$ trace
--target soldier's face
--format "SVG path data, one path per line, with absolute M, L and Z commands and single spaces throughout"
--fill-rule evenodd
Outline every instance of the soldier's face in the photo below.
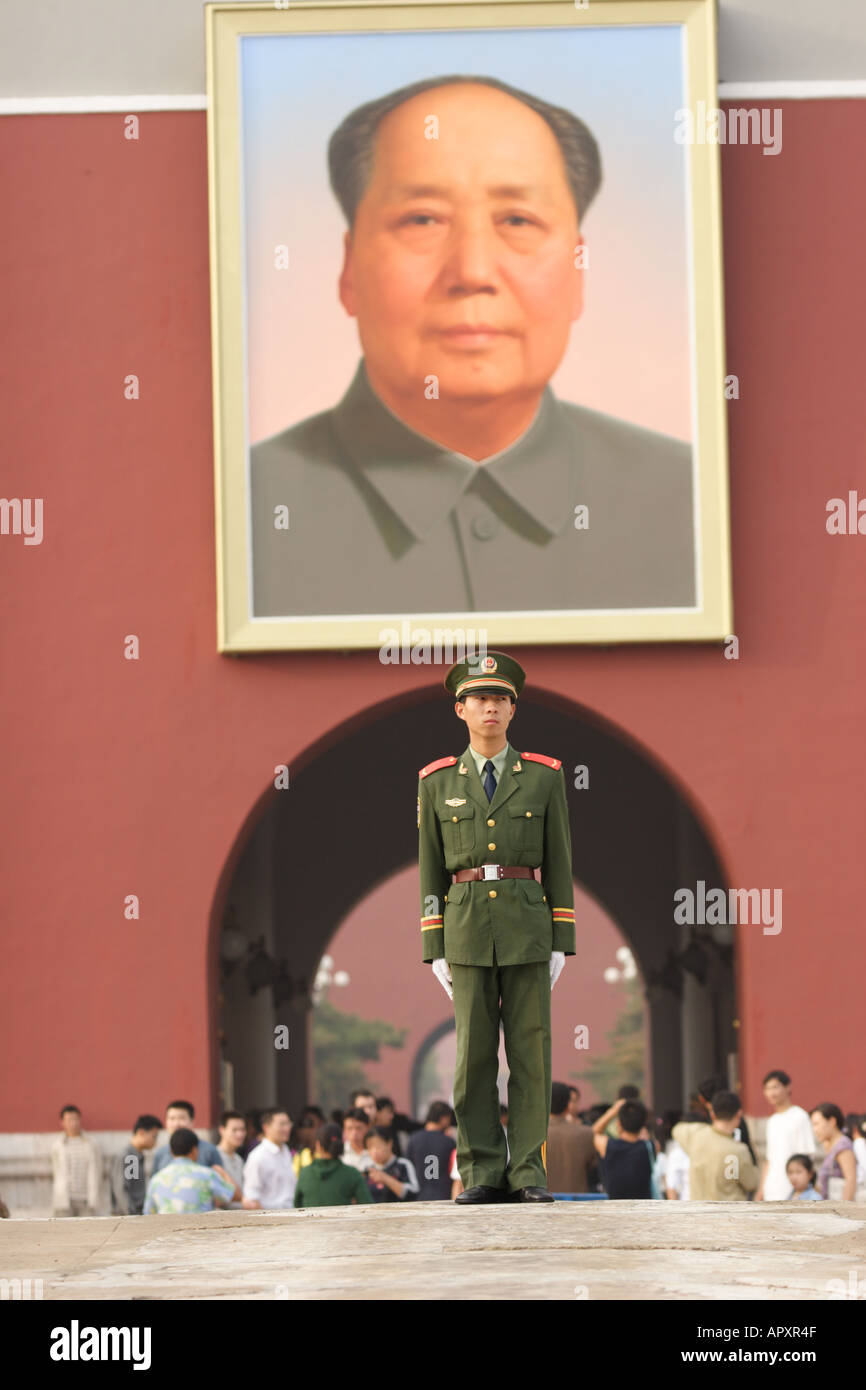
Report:
M 577 213 L 556 136 L 541 116 L 510 95 L 478 84 L 460 84 L 420 93 L 388 114 L 378 128 L 371 179 L 358 206 L 354 229 L 346 235 L 340 299 L 349 314 L 356 317 L 371 384 L 385 383 L 390 394 L 423 399 L 429 377 L 436 377 L 439 397 L 470 402 L 539 394 L 558 366 L 566 349 L 571 324 L 582 310 L 582 271 L 573 264 L 580 238 Z
M 514 715 L 516 708 L 509 696 L 497 694 L 470 694 L 462 701 L 458 701 L 455 706 L 456 713 L 467 725 L 470 735 L 470 743 L 473 738 L 495 738 L 499 735 L 504 735 Z

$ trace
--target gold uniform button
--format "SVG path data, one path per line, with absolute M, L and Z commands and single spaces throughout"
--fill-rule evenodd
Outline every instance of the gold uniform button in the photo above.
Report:
M 527 810 L 525 814 L 527 818 L 531 818 L 532 814 L 532 812 Z
M 493 852 L 496 848 L 496 844 L 492 842 L 488 843 L 488 850 Z
M 489 897 L 494 900 L 497 896 L 497 890 L 489 890 Z
M 493 819 L 488 819 L 487 822 L 488 827 L 494 827 L 495 825 L 495 820 Z
M 458 817 L 456 815 L 452 817 L 452 821 L 456 823 L 458 821 Z
M 543 895 L 542 901 L 545 902 L 546 902 L 546 895 Z M 447 897 L 446 900 L 447 902 Z

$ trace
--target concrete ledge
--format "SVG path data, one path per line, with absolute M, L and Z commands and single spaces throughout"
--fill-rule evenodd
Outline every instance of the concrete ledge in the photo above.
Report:
M 328 1208 L 283 1213 L 219 1212 L 198 1216 L 3 1221 L 1 1279 L 41 1280 L 44 1300 L 156 1299 L 369 1300 L 587 1299 L 652 1300 L 823 1300 L 866 1296 L 866 1212 L 854 1203 L 796 1204 L 615 1202 L 555 1204 L 464 1208 L 448 1203 Z

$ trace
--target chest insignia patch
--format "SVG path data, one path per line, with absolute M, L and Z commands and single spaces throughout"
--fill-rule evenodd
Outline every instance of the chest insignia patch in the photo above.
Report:
M 466 804 L 466 798 L 451 798 L 446 799 L 445 804 L 450 807 L 457 807 Z

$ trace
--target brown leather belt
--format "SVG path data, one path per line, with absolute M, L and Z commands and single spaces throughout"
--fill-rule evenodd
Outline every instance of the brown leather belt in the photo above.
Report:
M 536 870 L 528 867 L 516 866 L 512 867 L 495 864 L 488 864 L 475 868 L 462 870 L 452 874 L 452 883 L 471 881 L 484 881 L 504 879 L 529 879 L 535 877 Z

